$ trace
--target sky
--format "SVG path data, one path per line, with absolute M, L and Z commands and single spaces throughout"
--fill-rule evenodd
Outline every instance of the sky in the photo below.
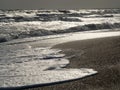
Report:
M 74 9 L 89 8 L 120 8 L 120 0 L 0 0 L 0 9 Z

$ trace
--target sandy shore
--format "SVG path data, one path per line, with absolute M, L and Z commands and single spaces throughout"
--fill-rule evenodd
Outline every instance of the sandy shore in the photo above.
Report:
M 49 86 L 33 88 L 29 89 L 25 89 L 28 90 L 120 90 L 120 36 L 116 36 L 118 37 L 111 37 L 96 39 L 85 40 L 70 42 L 57 45 L 52 48 L 59 48 L 63 50 L 64 51 L 60 52 L 66 54 L 67 57 L 69 57 L 70 63 L 67 67 L 68 68 L 92 68 L 98 71 L 100 73 L 98 74 L 90 77 L 75 81 L 66 83 Z

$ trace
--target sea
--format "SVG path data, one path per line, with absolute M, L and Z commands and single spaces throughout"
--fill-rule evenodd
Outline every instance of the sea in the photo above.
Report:
M 98 72 L 90 68 L 66 68 L 66 67 L 70 62 L 68 58 L 65 54 L 61 54 L 62 50 L 58 49 L 51 48 L 55 45 L 62 43 L 74 41 L 79 40 L 83 40 L 96 38 L 116 36 L 120 36 L 120 9 L 79 9 L 77 10 L 0 10 L 0 89 L 8 89 L 25 88 L 35 86 L 41 86 L 59 83 L 84 78 L 84 77 L 93 75 L 100 72 Z

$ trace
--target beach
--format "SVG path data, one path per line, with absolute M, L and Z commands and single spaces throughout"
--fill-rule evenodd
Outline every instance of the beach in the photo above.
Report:
M 55 48 L 63 50 L 60 52 L 64 54 L 65 54 L 68 59 L 70 60 L 70 64 L 66 67 L 69 68 L 91 68 L 98 71 L 98 74 L 88 77 L 74 81 L 65 83 L 48 86 L 32 88 L 25 90 L 120 90 L 120 69 L 119 71 L 120 65 L 120 36 L 115 36 L 113 37 L 99 38 L 95 39 L 81 40 L 64 43 L 56 45 L 51 48 Z
M 119 69 L 120 47 L 120 9 L 91 9 L 69 10 L 16 10 L 13 9 L 9 10 L 0 10 L 0 90 L 12 89 L 16 89 L 39 90 L 62 90 L 60 89 L 67 90 L 120 90 L 119 85 L 120 81 L 119 79 L 120 73 Z

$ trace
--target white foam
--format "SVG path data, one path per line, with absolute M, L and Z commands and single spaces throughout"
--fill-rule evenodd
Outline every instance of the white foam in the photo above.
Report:
M 117 16 L 113 17 L 106 18 L 102 17 L 101 18 L 97 17 L 95 18 L 89 17 L 90 15 L 87 16 L 90 18 L 78 17 L 71 17 L 72 18 L 76 18 L 81 20 L 83 22 L 77 22 L 61 21 L 49 21 L 45 22 L 39 21 L 35 21 L 27 22 L 29 21 L 19 22 L 11 22 L 8 24 L 4 22 L 0 23 L 1 29 L 0 27 L 0 31 L 4 29 L 5 30 L 10 33 L 10 32 L 14 31 L 18 32 L 16 31 L 27 31 L 25 32 L 33 30 L 37 30 L 42 29 L 51 31 L 49 30 L 63 30 L 68 29 L 72 27 L 80 26 L 90 24 L 95 24 L 110 23 L 120 23 L 120 19 L 119 19 L 120 17 Z M 69 18 L 70 18 L 70 17 L 66 17 Z
M 31 85 L 40 84 L 47 84 L 64 81 L 69 80 L 82 78 L 91 75 L 95 74 L 98 72 L 91 69 L 70 69 L 62 68 L 69 64 L 69 60 L 65 59 L 65 55 L 59 53 L 61 50 L 45 48 L 33 48 L 31 47 L 29 48 L 28 44 L 18 44 L 17 46 L 15 45 L 5 45 L 0 47 L 1 48 L 0 53 L 0 88 L 18 87 Z M 17 49 L 15 48 L 18 47 Z M 4 50 L 4 54 L 3 52 Z M 6 47 L 8 48 L 5 48 Z

